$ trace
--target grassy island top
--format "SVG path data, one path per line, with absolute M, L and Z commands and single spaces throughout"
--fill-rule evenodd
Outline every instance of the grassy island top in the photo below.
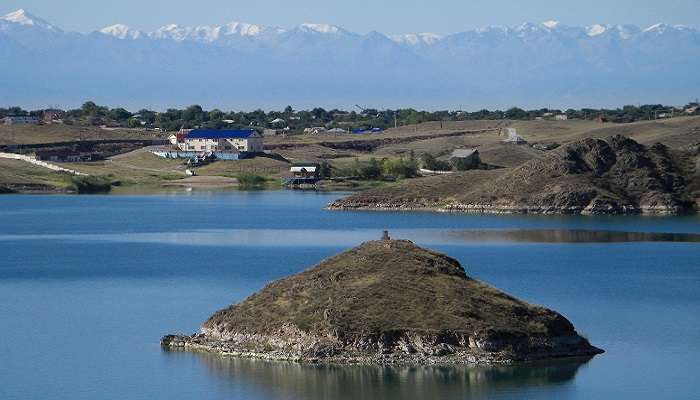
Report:
M 331 335 L 345 341 L 351 341 L 363 336 L 413 332 L 419 334 L 455 333 L 517 337 L 576 335 L 573 325 L 557 312 L 528 304 L 467 276 L 459 262 L 445 255 L 419 247 L 407 240 L 381 240 L 368 242 L 330 258 L 301 273 L 272 283 L 240 303 L 215 313 L 203 326 L 204 330 L 215 331 L 222 337 L 238 333 L 270 335 L 292 325 L 302 331 L 316 335 Z

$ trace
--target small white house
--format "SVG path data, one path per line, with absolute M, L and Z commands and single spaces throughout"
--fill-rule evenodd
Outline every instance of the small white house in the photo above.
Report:
M 308 128 L 305 128 L 304 130 L 304 134 L 309 134 L 314 135 L 322 133 L 324 133 L 327 131 L 325 127 L 312 127 Z
M 559 114 L 555 116 L 554 119 L 558 121 L 564 121 L 568 120 L 568 116 L 565 114 Z

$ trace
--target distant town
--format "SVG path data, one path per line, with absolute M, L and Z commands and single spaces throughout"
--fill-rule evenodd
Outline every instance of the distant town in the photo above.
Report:
M 26 110 L 20 107 L 0 108 L 0 119 L 6 124 L 36 124 L 59 123 L 68 125 L 91 126 L 110 128 L 152 129 L 170 132 L 186 129 L 202 128 L 207 129 L 244 129 L 251 128 L 266 136 L 329 133 L 377 133 L 384 129 L 427 122 L 483 120 L 597 120 L 601 122 L 624 123 L 646 120 L 652 120 L 700 114 L 699 101 L 691 102 L 682 107 L 654 104 L 637 106 L 628 105 L 615 109 L 598 109 L 590 108 L 561 110 L 547 108 L 528 110 L 514 107 L 507 110 L 449 111 L 422 111 L 409 108 L 391 110 L 374 108 L 357 105 L 352 110 L 326 109 L 318 107 L 310 110 L 296 110 L 289 106 L 281 111 L 223 111 L 218 109 L 204 110 L 200 105 L 193 105 L 183 109 L 169 109 L 163 112 L 144 109 L 134 112 L 121 108 L 110 108 L 87 101 L 80 108 L 69 110 L 54 109 Z
M 26 110 L 20 107 L 0 108 L 0 192 L 83 192 L 122 190 L 161 190 L 174 187 L 193 188 L 251 187 L 360 190 L 378 186 L 389 186 L 418 177 L 446 176 L 472 170 L 472 184 L 487 176 L 496 176 L 563 145 L 580 139 L 625 134 L 649 144 L 659 141 L 685 151 L 697 143 L 699 102 L 691 102 L 682 107 L 659 105 L 626 106 L 615 109 L 522 109 L 467 111 L 421 111 L 413 109 L 386 110 L 357 105 L 351 110 L 327 109 L 296 110 L 289 106 L 280 111 L 224 111 L 193 105 L 183 109 L 169 109 L 162 112 L 144 109 L 134 112 L 121 108 L 111 108 L 87 101 L 79 109 L 67 110 L 56 109 Z

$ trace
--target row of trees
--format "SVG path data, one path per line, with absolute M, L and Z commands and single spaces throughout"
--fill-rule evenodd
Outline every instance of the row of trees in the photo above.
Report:
M 145 109 L 134 112 L 121 108 L 111 108 L 88 101 L 79 108 L 60 112 L 65 123 L 84 125 L 103 125 L 136 128 L 158 128 L 168 131 L 199 127 L 215 129 L 252 127 L 257 128 L 287 128 L 291 133 L 300 132 L 305 128 L 317 126 L 366 129 L 375 127 L 382 128 L 393 127 L 395 122 L 399 125 L 409 125 L 433 121 L 493 120 L 507 119 L 514 120 L 529 120 L 553 115 L 564 114 L 570 119 L 583 119 L 592 120 L 602 117 L 612 122 L 630 122 L 655 118 L 660 114 L 673 112 L 679 113 L 692 107 L 698 107 L 698 103 L 691 103 L 680 109 L 659 104 L 638 106 L 630 105 L 615 109 L 596 109 L 590 108 L 561 110 L 544 108 L 533 110 L 526 110 L 516 107 L 505 110 L 481 110 L 473 112 L 459 111 L 421 111 L 413 109 L 383 110 L 365 109 L 360 112 L 335 109 L 328 110 L 318 107 L 311 110 L 296 111 L 290 105 L 281 111 L 265 111 L 260 109 L 248 112 L 225 112 L 219 109 L 205 110 L 200 105 L 193 105 L 183 109 L 171 109 L 161 112 Z M 18 107 L 0 108 L 0 118 L 10 115 L 33 115 L 40 116 L 45 110 L 28 111 Z M 284 121 L 273 125 L 273 120 Z M 700 110 L 696 110 L 694 114 L 700 114 Z

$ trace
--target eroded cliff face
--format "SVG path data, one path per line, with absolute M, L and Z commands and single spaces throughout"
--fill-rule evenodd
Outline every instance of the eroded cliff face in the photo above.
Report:
M 162 341 L 165 346 L 205 350 L 232 355 L 283 360 L 336 362 L 401 363 L 499 363 L 553 357 L 592 355 L 602 352 L 580 336 L 566 318 L 552 310 L 528 304 L 469 277 L 457 261 L 442 254 L 419 248 L 409 241 L 383 240 L 366 243 L 331 258 L 304 272 L 272 283 L 242 302 L 216 312 L 204 323 L 200 332 L 191 336 L 165 336 Z
M 468 175 L 463 175 L 464 190 L 449 196 L 435 198 L 439 189 L 423 193 L 419 190 L 413 190 L 408 197 L 399 189 L 382 193 L 382 189 L 376 189 L 341 199 L 329 205 L 329 209 L 432 209 L 438 211 L 491 213 L 589 214 L 677 214 L 695 211 L 698 191 L 693 190 L 697 176 L 696 156 L 688 152 L 673 152 L 661 144 L 645 147 L 630 139 L 619 135 L 605 139 L 587 139 L 567 145 L 528 162 L 492 180 L 470 187 Z M 454 178 L 449 184 L 455 185 Z

